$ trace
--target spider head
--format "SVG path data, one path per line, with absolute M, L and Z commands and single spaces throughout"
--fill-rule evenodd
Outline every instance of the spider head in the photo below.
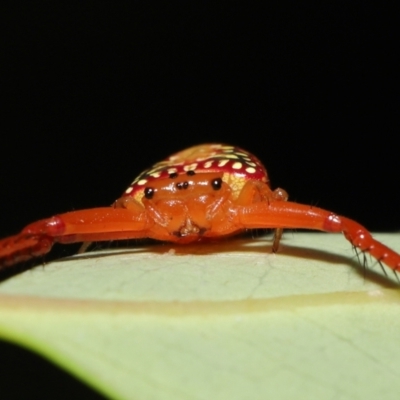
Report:
M 231 192 L 230 188 L 222 179 L 222 173 L 209 173 L 195 174 L 192 170 L 184 174 L 173 174 L 168 178 L 153 181 L 151 187 L 150 185 L 143 188 L 143 195 L 141 201 L 145 209 L 148 216 L 153 219 L 156 224 L 163 227 L 172 235 L 185 242 L 196 240 L 210 230 L 217 215 L 223 213 L 224 205 L 228 205 Z

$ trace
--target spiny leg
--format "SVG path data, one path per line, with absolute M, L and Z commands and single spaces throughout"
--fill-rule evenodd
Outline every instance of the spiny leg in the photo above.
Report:
M 236 223 L 243 228 L 289 228 L 312 229 L 335 233 L 343 233 L 346 238 L 350 243 L 363 252 L 369 254 L 395 271 L 400 270 L 400 255 L 385 245 L 374 239 L 367 229 L 358 223 L 348 218 L 339 216 L 331 212 L 316 207 L 290 202 L 273 201 L 269 202 L 262 202 L 240 207 L 235 212 Z
M 286 202 L 289 197 L 288 193 L 284 189 L 278 188 L 273 190 L 266 184 L 262 182 L 255 180 L 249 180 L 243 187 L 236 201 L 236 204 L 246 206 L 257 203 L 264 202 L 268 203 L 276 201 L 281 201 Z M 274 253 L 278 251 L 280 243 L 283 233 L 283 228 L 275 228 L 274 231 L 274 235 L 272 249 Z
M 129 210 L 108 207 L 70 212 L 32 223 L 23 229 L 19 234 L 0 240 L 0 268 L 18 263 L 48 253 L 55 242 L 64 243 L 70 243 L 88 241 L 115 240 L 119 239 L 140 238 L 148 236 L 149 222 L 143 213 L 136 214 Z

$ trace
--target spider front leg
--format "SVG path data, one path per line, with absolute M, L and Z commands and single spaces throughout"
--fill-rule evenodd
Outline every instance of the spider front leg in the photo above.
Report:
M 144 211 L 132 210 L 120 208 L 104 207 L 70 212 L 35 222 L 25 227 L 19 234 L 0 240 L 0 268 L 11 265 L 48 253 L 55 242 L 64 243 L 85 242 L 147 237 L 151 224 Z
M 400 255 L 388 247 L 373 238 L 369 231 L 364 227 L 358 223 L 348 218 L 340 216 L 326 210 L 306 205 L 291 202 L 273 201 L 265 201 L 238 208 L 237 214 L 238 224 L 245 228 L 290 228 L 311 229 L 334 233 L 343 233 L 347 240 L 354 246 L 364 252 L 368 253 L 380 262 L 384 263 L 394 271 L 400 271 Z
M 289 197 L 288 193 L 283 189 L 279 188 L 272 190 L 266 183 L 254 180 L 251 180 L 246 182 L 240 193 L 236 202 L 237 205 L 247 205 L 255 203 L 264 202 L 269 203 L 275 201 L 287 201 Z M 274 253 L 278 251 L 280 242 L 283 232 L 283 228 L 276 228 L 274 231 L 274 238 L 272 248 L 272 250 Z

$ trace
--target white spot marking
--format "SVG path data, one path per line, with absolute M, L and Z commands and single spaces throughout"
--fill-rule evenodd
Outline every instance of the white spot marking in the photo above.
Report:
M 137 184 L 140 185 L 145 185 L 147 183 L 147 179 L 142 179 L 138 181 Z
M 161 172 L 159 171 L 160 172 L 155 172 L 150 174 L 151 177 L 155 178 L 159 178 L 161 176 Z
M 248 162 L 250 161 L 246 162 L 247 164 L 248 165 L 254 167 L 256 167 L 256 164 L 253 162 Z
M 132 187 L 128 187 L 130 188 L 126 189 L 125 193 L 129 194 L 130 193 L 134 190 L 133 189 Z
M 236 154 L 232 153 L 234 154 L 224 154 L 224 157 L 231 159 L 237 159 L 239 158 Z
M 205 163 L 204 163 L 203 167 L 206 168 L 210 168 L 212 165 L 214 161 L 212 160 L 213 161 L 208 161 Z
M 256 169 L 252 167 L 247 167 L 245 170 L 246 172 L 251 173 L 255 173 L 256 171 Z
M 224 160 L 220 160 L 218 163 L 218 167 L 222 167 L 226 165 L 230 160 L 228 159 L 222 159 Z
M 167 172 L 169 173 L 167 174 L 172 174 L 177 173 L 178 169 L 177 171 L 177 168 L 168 168 Z
M 240 162 L 235 162 L 232 166 L 233 169 L 237 169 L 237 170 L 242 168 L 242 163 Z
M 193 171 L 197 168 L 198 164 L 196 163 L 192 163 L 194 164 L 186 165 L 185 165 L 183 169 L 185 170 L 183 171 Z

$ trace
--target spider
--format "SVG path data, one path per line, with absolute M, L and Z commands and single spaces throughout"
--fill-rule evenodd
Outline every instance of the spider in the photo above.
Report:
M 378 241 L 359 223 L 320 208 L 288 201 L 288 193 L 282 189 L 271 190 L 266 169 L 255 156 L 238 147 L 221 144 L 203 144 L 181 151 L 154 165 L 139 175 L 112 206 L 69 212 L 35 222 L 25 227 L 19 234 L 0 240 L 0 267 L 6 267 L 48 253 L 55 242 L 63 243 L 103 241 L 138 238 L 149 238 L 183 244 L 231 235 L 253 228 L 274 228 L 275 232 L 272 249 L 275 253 L 278 249 L 283 228 L 295 228 L 312 229 L 329 232 L 342 232 L 347 240 L 356 248 L 369 254 L 395 271 L 400 270 L 400 255 Z

